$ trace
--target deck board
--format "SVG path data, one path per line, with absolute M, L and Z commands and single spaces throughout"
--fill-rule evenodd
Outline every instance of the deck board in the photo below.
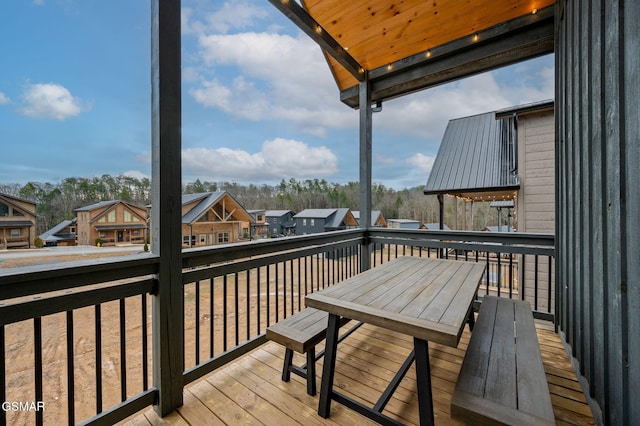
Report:
M 257 424 L 284 426 L 290 424 L 319 425 L 343 425 L 347 424 L 370 425 L 376 424 L 337 403 L 332 403 L 331 418 L 323 419 L 317 415 L 317 397 L 306 395 L 306 381 L 293 374 L 289 383 L 280 380 L 284 348 L 273 342 L 270 342 L 185 388 L 185 405 L 169 416 L 161 420 L 151 408 L 122 422 L 128 426 L 202 424 Z M 344 394 L 372 405 L 412 348 L 413 342 L 411 337 L 366 324 L 339 345 L 335 384 Z M 559 337 L 546 326 L 536 327 L 556 421 L 560 425 L 595 425 L 593 418 Z M 437 425 L 460 425 L 450 418 L 450 399 L 469 339 L 469 331 L 466 327 L 457 348 L 429 343 L 434 401 L 435 420 Z M 385 414 L 410 425 L 418 423 L 415 370 L 412 366 L 385 410 Z M 294 362 L 305 362 L 301 355 L 295 354 Z M 318 372 L 322 367 L 321 359 L 318 364 Z

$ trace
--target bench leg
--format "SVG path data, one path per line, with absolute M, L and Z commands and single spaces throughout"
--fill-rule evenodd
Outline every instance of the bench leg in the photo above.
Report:
M 472 332 L 475 325 L 475 318 L 473 308 L 470 311 L 468 319 L 469 330 Z
M 293 350 L 287 348 L 285 351 L 284 362 L 282 373 L 282 380 L 286 382 L 290 380 L 292 362 L 293 360 Z
M 312 396 L 315 396 L 316 392 L 316 379 L 315 348 L 311 348 L 307 353 L 306 375 L 307 383 L 307 393 Z

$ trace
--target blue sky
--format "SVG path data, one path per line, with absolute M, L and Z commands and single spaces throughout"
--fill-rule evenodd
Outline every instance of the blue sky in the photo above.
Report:
M 183 41 L 183 181 L 203 180 L 276 185 L 281 180 L 318 178 L 339 184 L 358 180 L 358 112 L 340 103 L 338 90 L 319 48 L 265 0 L 182 0 Z M 150 0 L 1 0 L 0 11 L 0 183 L 56 182 L 68 177 L 92 177 L 104 174 L 150 176 Z M 373 118 L 373 181 L 398 189 L 425 184 L 448 120 L 553 97 L 553 56 L 547 56 L 390 101 Z

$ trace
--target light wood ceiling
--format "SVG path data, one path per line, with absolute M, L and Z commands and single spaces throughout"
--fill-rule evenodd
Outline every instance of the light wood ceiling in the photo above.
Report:
M 387 69 L 392 72 L 395 63 L 409 57 L 421 54 L 427 57 L 436 52 L 438 48 L 452 42 L 464 43 L 465 37 L 470 45 L 482 42 L 483 31 L 526 15 L 534 15 L 536 11 L 555 4 L 553 0 L 350 0 L 301 0 L 309 15 L 320 25 L 316 32 L 326 31 L 352 57 L 367 71 Z M 331 56 L 327 55 L 330 67 L 339 89 L 343 91 L 357 84 L 358 80 Z

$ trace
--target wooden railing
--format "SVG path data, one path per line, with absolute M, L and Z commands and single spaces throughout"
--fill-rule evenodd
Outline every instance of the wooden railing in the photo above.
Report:
M 184 330 L 184 342 L 170 342 L 183 347 L 183 381 L 175 386 L 182 387 L 264 343 L 266 327 L 302 309 L 305 295 L 336 283 L 360 272 L 363 267 L 378 265 L 398 256 L 432 256 L 486 263 L 491 272 L 485 276 L 478 295 L 493 294 L 530 300 L 538 317 L 554 321 L 553 235 L 493 234 L 477 232 L 449 232 L 372 229 L 343 231 L 186 250 L 182 253 L 184 303 L 179 316 L 161 320 L 181 323 Z M 89 264 L 84 262 L 0 272 L 0 370 L 6 372 L 0 384 L 0 396 L 4 402 L 24 401 L 44 402 L 44 410 L 0 411 L 0 424 L 40 424 L 77 423 L 112 424 L 158 401 L 159 392 L 151 377 L 153 318 L 152 304 L 156 293 L 159 258 L 152 254 L 140 254 L 133 260 L 129 257 Z

